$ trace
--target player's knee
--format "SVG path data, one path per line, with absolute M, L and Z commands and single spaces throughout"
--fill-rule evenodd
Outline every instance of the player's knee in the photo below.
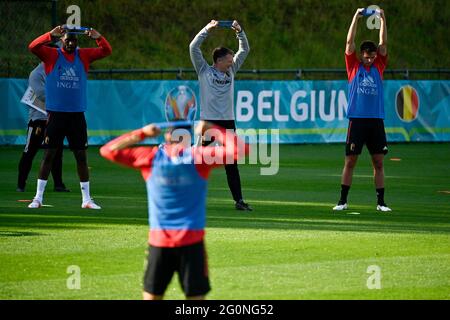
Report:
M 48 163 L 52 162 L 56 154 L 56 149 L 47 149 L 44 155 L 43 161 L 46 163 Z
M 378 171 L 383 170 L 383 161 L 381 160 L 375 160 L 374 159 L 373 164 L 374 169 Z
M 356 159 L 350 158 L 348 158 L 345 162 L 345 164 L 346 168 L 351 169 L 353 169 L 356 165 Z
M 383 157 L 379 157 L 375 156 L 372 159 L 372 161 L 374 169 L 378 171 L 378 170 L 382 170 L 383 168 Z
M 87 164 L 87 156 L 85 151 L 83 150 L 77 150 L 73 151 L 73 152 L 77 162 L 77 164 Z

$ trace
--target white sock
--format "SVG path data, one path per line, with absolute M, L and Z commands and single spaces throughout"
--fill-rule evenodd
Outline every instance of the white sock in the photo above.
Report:
M 37 189 L 36 194 L 34 199 L 35 199 L 39 201 L 42 203 L 43 201 L 43 195 L 46 187 L 47 181 L 48 180 L 45 180 L 37 179 Z
M 82 195 L 82 202 L 85 203 L 91 200 L 90 193 L 90 188 L 89 181 L 85 182 L 80 182 L 80 184 Z

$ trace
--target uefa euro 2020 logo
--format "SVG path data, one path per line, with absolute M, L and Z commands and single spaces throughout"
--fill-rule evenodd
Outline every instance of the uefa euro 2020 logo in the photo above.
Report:
M 169 92 L 166 98 L 165 105 L 165 114 L 167 121 L 175 119 L 183 119 L 191 121 L 195 120 L 197 109 L 197 103 L 195 95 L 193 91 L 188 87 L 184 85 L 180 85 Z

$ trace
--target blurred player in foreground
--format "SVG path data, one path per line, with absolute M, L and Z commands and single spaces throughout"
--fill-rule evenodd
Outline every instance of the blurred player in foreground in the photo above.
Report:
M 187 299 L 204 299 L 210 289 L 206 254 L 204 242 L 206 207 L 207 182 L 211 169 L 225 163 L 237 161 L 238 156 L 248 153 L 248 145 L 238 138 L 232 130 L 226 130 L 201 120 L 195 131 L 198 136 L 211 135 L 223 146 L 205 146 L 191 147 L 191 126 L 170 128 L 165 134 L 165 142 L 158 147 L 130 147 L 148 137 L 156 137 L 162 132 L 154 123 L 121 136 L 103 146 L 100 150 L 102 156 L 112 161 L 140 170 L 147 186 L 150 230 L 149 235 L 149 256 L 144 278 L 144 288 L 143 299 L 148 300 L 161 300 L 174 273 L 178 272 L 180 283 Z

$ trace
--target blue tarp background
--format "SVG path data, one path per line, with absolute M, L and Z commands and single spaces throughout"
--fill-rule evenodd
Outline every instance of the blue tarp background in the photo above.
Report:
M 238 129 L 280 129 L 280 143 L 308 143 L 341 142 L 345 141 L 348 120 L 345 118 L 347 105 L 347 81 L 235 81 L 235 111 Z M 88 80 L 88 108 L 86 115 L 88 124 L 90 144 L 103 144 L 113 137 L 151 122 L 161 122 L 174 115 L 172 105 L 176 104 L 182 115 L 187 102 L 191 100 L 190 109 L 190 117 L 199 118 L 199 94 L 197 81 L 119 80 Z M 384 94 L 386 115 L 385 126 L 389 141 L 450 141 L 450 81 L 417 81 L 385 80 L 384 85 Z M 1 114 L 0 125 L 0 144 L 25 144 L 26 126 L 28 122 L 28 107 L 19 102 L 27 87 L 27 79 L 0 79 Z M 397 95 L 403 86 L 411 86 L 417 93 L 419 105 L 417 117 L 410 122 L 402 120 L 397 111 Z

